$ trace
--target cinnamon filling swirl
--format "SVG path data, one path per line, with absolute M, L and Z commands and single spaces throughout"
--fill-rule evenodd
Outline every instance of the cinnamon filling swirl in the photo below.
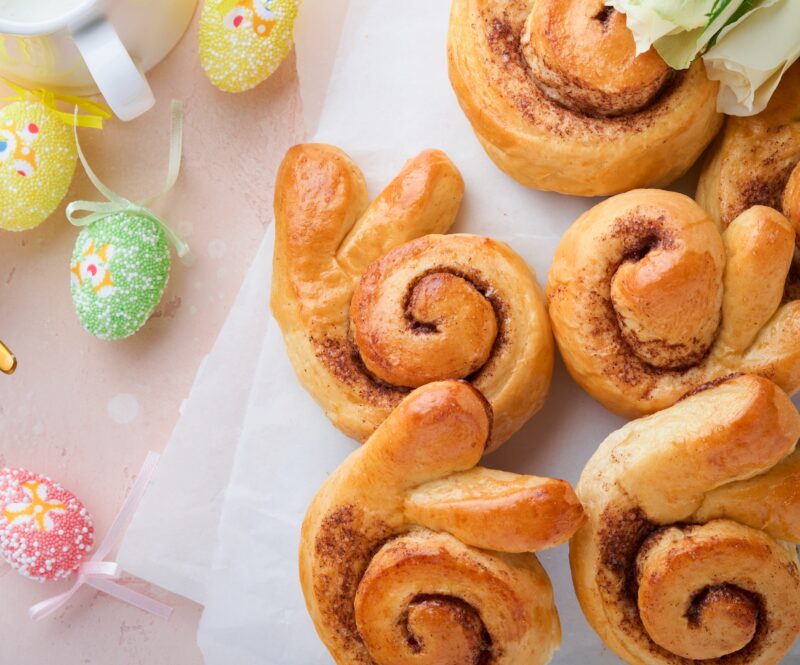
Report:
M 368 267 L 355 289 L 350 305 L 349 334 L 352 350 L 347 362 L 347 379 L 370 387 L 362 391 L 372 398 L 398 400 L 409 390 L 438 380 L 461 379 L 470 381 L 492 404 L 498 424 L 497 437 L 507 437 L 506 411 L 495 398 L 514 377 L 519 362 L 527 362 L 540 352 L 528 343 L 540 335 L 532 329 L 531 316 L 538 318 L 537 289 L 525 264 L 505 246 L 490 239 L 464 235 L 424 237 L 396 248 Z M 532 331 L 533 337 L 525 337 L 524 330 Z M 534 311 L 525 311 L 532 303 Z
M 678 370 L 696 365 L 706 356 L 717 335 L 721 319 L 722 281 L 721 267 L 711 252 L 697 251 L 687 248 L 681 235 L 667 225 L 663 218 L 649 217 L 646 212 L 641 216 L 635 215 L 621 219 L 610 229 L 610 235 L 623 239 L 623 251 L 620 263 L 614 272 L 609 285 L 611 306 L 622 338 L 633 354 L 654 369 Z
M 653 534 L 643 547 L 636 561 L 638 587 L 637 602 L 643 625 L 654 642 L 671 653 L 688 659 L 699 660 L 718 659 L 738 653 L 757 650 L 760 646 L 753 641 L 763 637 L 769 621 L 761 592 L 767 590 L 765 570 L 755 579 L 753 573 L 759 560 L 774 576 L 774 569 L 758 551 L 764 551 L 766 538 L 753 537 L 746 528 L 731 522 L 720 521 L 701 525 L 665 528 Z
M 485 581 L 479 581 L 481 565 L 493 566 L 494 562 L 444 536 L 431 534 L 421 540 L 422 532 L 413 532 L 390 542 L 376 554 L 359 585 L 355 600 L 356 621 L 367 649 L 375 661 L 388 665 L 412 662 L 428 665 L 492 665 L 496 651 L 493 638 L 475 603 L 479 603 L 485 610 L 504 615 L 515 610 L 527 615 L 530 611 L 520 597 L 503 582 L 501 571 L 491 571 Z M 464 592 L 464 596 L 436 592 L 436 588 Z M 501 642 L 507 637 L 508 629 L 503 627 L 497 634 Z M 497 617 L 493 617 L 494 629 L 498 628 Z
M 401 620 L 401 629 L 407 636 L 407 641 L 412 652 L 417 654 L 422 652 L 428 639 L 451 639 L 456 646 L 464 645 L 464 649 L 457 648 L 450 653 L 451 661 L 458 665 L 490 665 L 492 658 L 492 640 L 478 612 L 472 607 L 460 599 L 441 595 L 418 595 L 409 605 L 408 612 Z
M 722 521 L 701 525 L 683 525 L 660 527 L 649 521 L 641 511 L 634 510 L 620 515 L 609 513 L 603 516 L 607 526 L 601 535 L 603 563 L 613 575 L 605 591 L 613 591 L 626 618 L 625 625 L 633 632 L 644 631 L 652 641 L 652 650 L 664 657 L 675 656 L 689 660 L 724 659 L 725 663 L 747 662 L 747 656 L 761 648 L 757 641 L 764 637 L 768 623 L 764 599 L 758 590 L 764 588 L 748 577 L 753 567 L 744 553 L 764 547 L 763 543 L 752 546 L 749 532 L 739 525 Z M 735 573 L 728 573 L 743 586 L 723 580 L 725 565 L 746 569 L 741 578 Z M 724 538 L 740 531 L 741 540 Z
M 633 36 L 625 24 L 625 16 L 606 6 L 602 0 L 538 0 L 526 21 L 521 39 L 521 50 L 535 83 L 548 98 L 571 110 L 597 117 L 613 117 L 637 112 L 649 106 L 662 92 L 676 74 L 653 49 L 636 57 Z
M 503 304 L 496 305 L 485 295 L 490 289 L 480 275 L 442 267 L 435 267 L 412 279 L 401 299 L 389 297 L 392 287 L 389 283 L 381 293 L 375 293 L 373 277 L 377 278 L 378 268 L 366 274 L 355 294 L 351 306 L 351 320 L 356 344 L 366 368 L 380 380 L 392 385 L 413 388 L 436 380 L 468 378 L 488 362 L 498 340 L 502 338 Z

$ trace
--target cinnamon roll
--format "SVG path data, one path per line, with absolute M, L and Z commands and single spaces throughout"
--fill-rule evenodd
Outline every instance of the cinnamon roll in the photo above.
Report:
M 536 665 L 548 662 L 560 643 L 560 627 L 549 578 L 532 552 L 565 543 L 585 519 L 573 490 L 564 481 L 519 475 L 476 467 L 489 438 L 493 418 L 490 406 L 478 391 L 462 380 L 426 384 L 405 398 L 359 450 L 354 451 L 322 486 L 309 507 L 302 528 L 300 551 L 300 578 L 308 609 L 319 634 L 338 665 L 397 664 L 463 665 L 469 663 Z
M 525 186 L 577 195 L 605 195 L 645 186 L 664 186 L 683 174 L 696 160 L 720 128 L 722 117 L 715 109 L 718 84 L 709 80 L 699 59 L 685 72 L 672 71 L 653 49 L 636 57 L 633 35 L 625 25 L 625 17 L 599 0 L 452 0 L 448 45 L 450 79 L 461 106 L 483 146 L 496 165 Z
M 556 340 L 567 367 L 574 380 L 608 409 L 632 418 L 668 407 L 696 386 L 734 372 L 747 372 L 769 377 L 790 394 L 800 388 L 800 301 L 783 302 L 784 285 L 794 251 L 795 231 L 785 217 L 771 208 L 758 205 L 741 213 L 723 233 L 698 204 L 682 194 L 658 190 L 636 190 L 605 200 L 582 215 L 565 233 L 553 259 L 547 289 L 549 312 Z
M 729 117 L 722 132 L 709 153 L 701 173 L 696 196 L 698 201 L 724 229 L 742 212 L 753 205 L 766 205 L 781 211 L 793 224 L 796 230 L 800 229 L 800 130 L 800 62 L 787 71 L 765 110 L 756 115 L 748 117 Z
M 587 619 L 606 644 L 628 664 L 645 665 L 704 663 L 766 665 L 778 664 L 800 631 L 800 567 L 795 546 L 800 540 L 800 453 L 794 449 L 800 432 L 800 416 L 786 394 L 768 380 L 753 376 L 739 376 L 698 392 L 666 410 L 630 423 L 607 438 L 589 461 L 576 488 L 589 518 L 571 541 L 570 559 L 575 590 Z
M 363 175 L 342 151 L 326 145 L 302 145 L 289 150 L 278 172 L 275 197 L 276 237 L 271 303 L 273 312 L 284 333 L 286 348 L 300 379 L 339 429 L 358 440 L 366 439 L 410 390 L 435 380 L 468 379 L 489 401 L 496 417 L 488 451 L 505 441 L 540 407 L 548 391 L 553 365 L 553 344 L 543 298 L 532 270 L 507 245 L 489 238 L 463 234 L 443 235 L 453 223 L 464 190 L 459 172 L 442 152 L 428 150 L 409 161 L 390 185 L 369 205 Z

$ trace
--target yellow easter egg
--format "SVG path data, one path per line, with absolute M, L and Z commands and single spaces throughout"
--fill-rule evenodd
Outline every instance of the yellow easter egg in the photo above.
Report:
M 239 92 L 252 88 L 270 76 L 286 56 L 292 45 L 294 24 L 300 0 L 205 0 L 201 14 L 199 30 L 199 42 L 201 63 L 210 81 L 219 89 L 229 92 Z
M 27 230 L 40 224 L 53 212 L 66 195 L 76 167 L 77 153 L 71 127 L 61 121 L 55 112 L 41 103 L 24 101 L 10 104 L 0 110 L 0 228 L 15 231 Z

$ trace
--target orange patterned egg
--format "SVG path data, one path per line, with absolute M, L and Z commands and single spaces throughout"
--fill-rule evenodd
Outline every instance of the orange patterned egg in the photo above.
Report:
M 39 581 L 62 579 L 76 570 L 91 551 L 94 540 L 94 530 L 92 520 L 84 506 L 70 491 L 48 478 L 22 469 L 6 467 L 0 470 L 0 555 L 23 575 Z

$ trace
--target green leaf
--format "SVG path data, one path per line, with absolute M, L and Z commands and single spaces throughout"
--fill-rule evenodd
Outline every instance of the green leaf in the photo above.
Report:
M 708 48 L 710 48 L 716 43 L 722 29 L 736 22 L 759 4 L 758 0 L 744 0 L 742 3 L 720 28 L 708 42 Z M 711 21 L 709 21 L 710 26 Z

